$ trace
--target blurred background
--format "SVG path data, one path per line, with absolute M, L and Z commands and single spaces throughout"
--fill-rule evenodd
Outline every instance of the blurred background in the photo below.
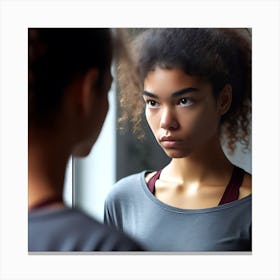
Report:
M 103 216 L 104 202 L 114 183 L 125 176 L 145 170 L 158 170 L 167 164 L 170 160 L 161 149 L 156 142 L 144 118 L 143 118 L 143 128 L 145 132 L 145 140 L 138 140 L 129 127 L 124 135 L 118 128 L 118 121 L 119 111 L 117 97 L 117 86 L 115 80 L 109 93 L 110 107 L 101 133 L 89 156 L 83 159 L 73 158 L 69 159 L 64 190 L 64 199 L 67 205 L 80 208 L 90 215 L 102 222 Z M 251 173 L 252 169 L 252 164 L 251 145 L 250 143 L 249 151 L 245 152 L 239 143 L 235 152 L 233 155 L 229 155 L 225 149 L 224 150 L 231 162 Z M 128 29 L 130 35 L 134 36 L 145 29 L 140 28 Z

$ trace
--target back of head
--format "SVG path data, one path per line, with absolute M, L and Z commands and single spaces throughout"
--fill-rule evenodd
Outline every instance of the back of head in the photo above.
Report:
M 88 70 L 92 68 L 98 68 L 100 75 L 100 83 L 101 85 L 104 72 L 110 67 L 112 58 L 113 46 L 113 41 L 110 29 L 92 28 L 30 28 L 28 31 L 28 109 L 29 127 L 43 126 L 51 124 L 56 114 L 59 110 L 66 89 L 76 77 L 83 74 Z

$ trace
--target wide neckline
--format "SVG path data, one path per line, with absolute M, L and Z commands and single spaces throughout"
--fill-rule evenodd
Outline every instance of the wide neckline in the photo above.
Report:
M 215 206 L 206 208 L 192 209 L 179 208 L 174 206 L 172 206 L 163 202 L 154 196 L 150 191 L 146 182 L 145 178 L 145 174 L 149 172 L 153 172 L 154 171 L 145 170 L 140 173 L 140 183 L 141 187 L 148 199 L 161 208 L 165 210 L 170 212 L 174 212 L 182 214 L 194 214 L 214 212 L 219 211 L 230 208 L 239 206 L 241 204 L 245 203 L 250 200 L 251 200 L 252 196 L 252 194 L 250 194 L 240 199 L 227 203 L 220 205 Z

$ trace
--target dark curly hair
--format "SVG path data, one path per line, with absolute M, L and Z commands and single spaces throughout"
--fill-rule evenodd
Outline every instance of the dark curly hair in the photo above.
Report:
M 248 149 L 249 144 L 251 109 L 251 29 L 242 28 L 158 28 L 156 29 L 152 28 L 143 31 L 130 42 L 130 49 L 134 61 L 130 61 L 130 64 L 126 63 L 118 64 L 118 69 L 119 85 L 121 94 L 120 103 L 122 114 L 120 118 L 121 125 L 125 124 L 128 119 L 132 122 L 132 130 L 137 133 L 140 139 L 144 136 L 141 127 L 142 113 L 144 108 L 144 104 L 141 97 L 143 90 L 144 79 L 151 70 L 157 66 L 167 69 L 174 68 L 181 68 L 186 74 L 198 76 L 211 83 L 214 97 L 218 96 L 221 89 L 227 84 L 232 85 L 232 103 L 228 112 L 222 116 L 221 123 L 221 138 L 227 141 L 227 145 L 229 152 L 233 152 L 238 140 Z
M 110 69 L 111 62 L 113 54 L 113 39 L 111 30 L 107 28 L 28 28 L 28 127 L 43 126 L 50 124 L 59 110 L 66 88 L 76 76 L 84 73 L 91 68 L 96 68 L 100 71 L 99 84 L 102 85 L 103 76 L 106 70 Z

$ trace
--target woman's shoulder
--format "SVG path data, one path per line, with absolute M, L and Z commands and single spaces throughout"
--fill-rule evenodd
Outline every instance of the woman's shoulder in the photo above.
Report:
M 128 197 L 134 194 L 141 185 L 143 177 L 144 178 L 146 171 L 141 172 L 129 175 L 117 181 L 112 187 L 112 189 L 107 197 L 107 200 L 124 199 L 122 198 Z
M 145 175 L 147 171 L 140 171 L 142 172 L 132 174 L 122 178 L 117 181 L 113 186 L 113 188 L 123 188 L 132 184 L 140 183 L 142 179 Z

